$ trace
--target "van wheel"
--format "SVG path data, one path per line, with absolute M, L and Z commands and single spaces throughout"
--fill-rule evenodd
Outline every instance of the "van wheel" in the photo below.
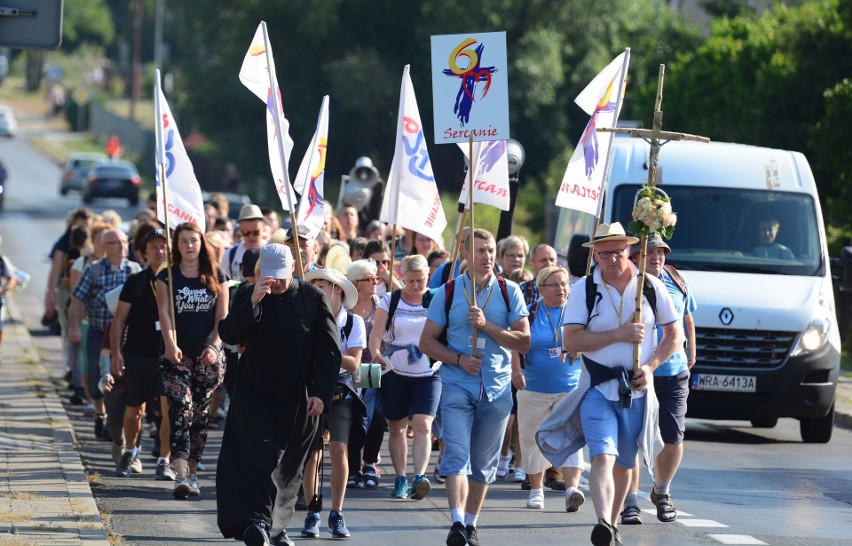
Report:
M 90 204 L 93 200 L 92 196 L 88 193 L 84 193 L 82 197 L 82 199 L 83 203 L 88 204 Z
M 834 420 L 834 402 L 826 416 L 818 418 L 800 418 L 800 431 L 803 442 L 808 443 L 828 443 L 832 436 Z
M 750 421 L 753 428 L 774 428 L 778 423 L 778 418 L 759 418 L 757 419 L 753 419 Z

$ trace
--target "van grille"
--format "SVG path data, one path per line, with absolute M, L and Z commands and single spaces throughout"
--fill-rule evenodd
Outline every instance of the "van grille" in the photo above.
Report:
M 700 365 L 734 368 L 768 369 L 780 367 L 784 362 L 796 337 L 796 333 L 790 332 L 752 330 L 754 331 L 710 328 L 696 328 L 696 340 L 698 361 Z

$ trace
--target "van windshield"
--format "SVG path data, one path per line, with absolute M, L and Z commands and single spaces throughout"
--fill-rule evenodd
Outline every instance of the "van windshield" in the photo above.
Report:
M 815 276 L 823 275 L 824 271 L 815 204 L 810 196 L 797 193 L 702 187 L 666 185 L 665 190 L 671 198 L 678 219 L 673 237 L 669 242 L 673 250 L 666 260 L 681 269 Z M 613 217 L 626 227 L 630 223 L 635 194 L 639 187 L 626 185 L 617 188 L 614 197 Z

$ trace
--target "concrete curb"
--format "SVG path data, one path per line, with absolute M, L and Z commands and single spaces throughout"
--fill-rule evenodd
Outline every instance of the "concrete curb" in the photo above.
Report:
M 3 357 L 2 367 L 7 386 L 0 394 L 0 405 L 4 414 L 0 417 L 0 470 L 5 470 L 4 481 L 0 487 L 0 499 L 4 494 L 8 500 L 0 505 L 0 526 L 8 528 L 11 536 L 21 544 L 68 544 L 109 545 L 108 536 L 92 493 L 79 453 L 75 449 L 75 439 L 71 424 L 48 373 L 36 350 L 29 332 L 21 320 L 13 298 L 7 298 L 5 306 L 10 318 L 4 326 Z M 0 533 L 0 542 L 6 541 Z

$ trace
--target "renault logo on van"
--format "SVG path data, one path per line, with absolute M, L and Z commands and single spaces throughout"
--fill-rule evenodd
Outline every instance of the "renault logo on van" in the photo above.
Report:
M 725 326 L 730 325 L 734 318 L 733 312 L 728 308 L 723 308 L 719 315 L 720 320 Z

